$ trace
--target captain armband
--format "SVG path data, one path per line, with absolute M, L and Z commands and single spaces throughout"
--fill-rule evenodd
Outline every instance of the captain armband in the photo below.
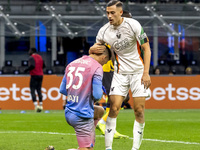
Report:
M 147 33 L 144 33 L 140 35 L 139 34 L 138 38 L 140 41 L 140 43 L 141 45 L 145 43 L 149 42 L 149 40 L 146 34 Z

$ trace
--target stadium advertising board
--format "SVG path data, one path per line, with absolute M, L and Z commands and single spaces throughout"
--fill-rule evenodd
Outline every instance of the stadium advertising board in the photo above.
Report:
M 200 75 L 196 76 L 151 76 L 152 83 L 151 88 L 151 97 L 146 100 L 146 108 L 149 109 L 200 109 Z M 0 109 L 22 109 L 26 110 L 30 109 L 34 109 L 30 94 L 29 84 L 30 76 L 0 76 Z M 43 81 L 42 91 L 44 103 L 44 109 L 49 110 L 58 109 L 62 109 L 63 100 L 67 98 L 59 93 L 59 87 L 63 76 L 49 75 L 45 75 Z M 129 103 L 133 106 L 133 100 L 131 96 Z

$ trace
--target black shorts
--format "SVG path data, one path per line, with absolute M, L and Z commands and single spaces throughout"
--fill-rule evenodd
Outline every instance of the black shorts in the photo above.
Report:
M 105 94 L 109 95 L 111 84 L 114 72 L 112 71 L 110 72 L 104 72 L 103 75 L 103 85 L 105 88 L 107 93 Z

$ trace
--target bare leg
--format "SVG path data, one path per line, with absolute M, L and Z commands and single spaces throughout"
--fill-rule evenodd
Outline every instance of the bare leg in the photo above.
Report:
M 99 120 L 103 117 L 104 113 L 104 111 L 103 107 L 94 105 L 94 125 L 96 126 Z
M 112 149 L 112 147 L 113 139 L 116 128 L 116 119 L 121 107 L 122 101 L 123 103 L 124 98 L 123 96 L 115 95 L 111 95 L 110 98 L 110 111 L 106 122 L 105 139 L 105 143 L 106 149 Z
M 135 120 L 133 130 L 133 145 L 132 150 L 138 150 L 140 147 L 142 141 L 144 128 L 145 124 L 144 114 L 145 106 L 145 97 L 135 97 L 133 98 L 134 100 L 134 108 Z

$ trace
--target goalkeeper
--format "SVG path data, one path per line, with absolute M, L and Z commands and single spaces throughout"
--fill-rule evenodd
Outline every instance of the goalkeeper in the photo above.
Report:
M 65 116 L 67 123 L 73 127 L 75 131 L 79 147 L 78 150 L 93 150 L 95 142 L 95 127 L 98 121 L 100 120 L 104 113 L 103 107 L 98 106 L 94 106 L 94 102 L 98 101 L 102 96 L 103 92 L 102 91 L 102 85 L 103 71 L 102 67 L 110 58 L 111 54 L 109 49 L 107 49 L 101 54 L 91 54 L 88 56 L 84 55 L 84 56 L 80 58 L 75 60 L 67 65 L 64 76 L 62 82 L 60 86 L 60 92 L 67 96 L 67 103 L 65 109 Z

